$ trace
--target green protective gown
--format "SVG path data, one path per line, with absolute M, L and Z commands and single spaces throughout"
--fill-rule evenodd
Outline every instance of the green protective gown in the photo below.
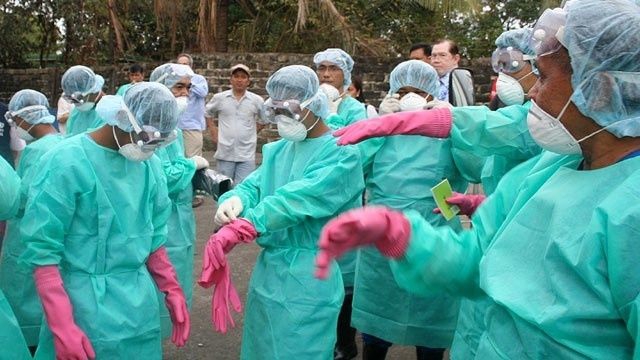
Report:
M 577 170 L 582 160 L 580 155 L 567 156 L 544 152 L 516 167 L 503 177 L 496 190 L 474 214 L 472 229 L 457 233 L 445 227 L 433 227 L 416 212 L 405 213 L 412 224 L 412 233 L 406 255 L 391 265 L 395 278 L 402 287 L 427 294 L 442 290 L 471 297 L 486 296 L 489 302 L 484 318 L 486 327 L 479 344 L 475 359 L 636 359 L 640 357 L 640 349 L 635 345 L 639 339 L 640 277 L 638 273 L 640 226 L 640 157 L 631 158 L 603 168 L 587 171 Z
M 41 161 L 41 168 L 29 189 L 29 196 L 21 226 L 21 236 L 27 246 L 20 260 L 32 266 L 58 265 L 67 292 L 72 303 L 75 322 L 87 334 L 99 359 L 161 359 L 162 355 L 158 303 L 155 284 L 146 267 L 147 257 L 163 244 L 167 235 L 167 220 L 171 211 L 171 202 L 168 196 L 166 181 L 159 159 L 155 157 L 143 162 L 130 161 L 114 150 L 100 146 L 89 135 L 85 134 L 66 139 L 64 145 L 49 151 Z M 48 328 L 43 326 L 35 359 L 54 359 L 54 350 L 52 336 Z
M 538 154 L 541 150 L 529 134 L 526 119 L 531 102 L 520 105 L 516 105 L 503 108 L 497 111 L 492 111 L 485 106 L 463 107 L 457 107 L 452 110 L 454 119 L 452 137 L 454 159 L 459 169 L 468 181 L 481 184 L 486 195 L 493 193 L 500 179 L 511 169 L 517 165 Z M 471 299 L 462 297 L 453 343 L 450 354 L 453 359 L 464 359 L 473 358 L 484 328 L 484 316 L 489 300 L 481 298 Z M 496 152 L 502 155 L 489 155 Z
M 359 121 L 368 119 L 365 106 L 357 100 L 349 96 L 345 96 L 338 106 L 337 115 L 333 115 L 328 118 L 326 122 L 331 129 L 336 130 L 344 127 Z M 384 138 L 374 138 L 358 144 L 357 147 L 360 153 L 364 177 L 370 177 L 373 158 L 384 142 Z M 345 254 L 337 260 L 341 271 L 345 288 L 350 288 L 354 286 L 355 273 L 357 258 L 357 251 L 352 251 Z M 357 203 L 362 206 L 362 200 Z
M 124 95 L 129 88 L 135 84 L 132 83 L 127 83 L 129 84 L 125 84 L 119 87 L 115 95 L 121 96 L 125 96 Z
M 0 181 L 0 220 L 10 219 L 17 214 L 20 206 L 20 194 L 21 180 L 20 178 L 12 167 L 5 159 L 0 157 L 0 174 L 2 177 L 2 181 Z
M 28 346 L 37 346 L 43 313 L 33 279 L 32 269 L 17 261 L 25 249 L 24 243 L 20 237 L 20 229 L 22 217 L 27 198 L 28 187 L 40 170 L 39 161 L 47 152 L 63 140 L 63 136 L 59 134 L 51 134 L 29 144 L 22 153 L 18 167 L 16 171 L 22 180 L 21 189 L 20 209 L 16 217 L 9 220 L 0 263 L 0 286 L 3 290 L 6 298 L 11 305 Z
M 377 249 L 360 249 L 357 267 L 354 294 L 352 324 L 360 331 L 396 344 L 425 346 L 435 348 L 445 348 L 451 345 L 458 312 L 459 298 L 443 294 L 427 296 L 419 296 L 408 292 L 398 287 L 393 277 L 388 260 L 381 256 Z M 373 160 L 373 175 L 367 179 L 367 189 L 370 195 L 369 205 L 380 205 L 399 210 L 415 210 L 435 225 L 447 225 L 457 230 L 461 230 L 460 221 L 456 218 L 448 222 L 441 216 L 432 212 L 436 207 L 430 189 L 444 179 L 448 179 L 455 191 L 463 192 L 468 185 L 455 166 L 451 152 L 451 142 L 447 139 L 436 139 L 417 136 L 393 136 L 387 137 L 384 144 Z
M 354 147 L 338 147 L 334 137 L 328 133 L 320 137 L 297 142 L 282 140 L 263 146 L 263 164 L 234 189 L 221 197 L 220 202 L 234 195 L 240 196 L 244 209 L 241 215 L 253 224 L 259 234 L 257 242 L 262 248 L 251 276 L 246 304 L 241 354 L 241 359 L 333 359 L 337 321 L 344 294 L 343 283 L 338 267 L 333 267 L 327 281 L 314 278 L 314 266 L 318 248 L 317 243 L 322 227 L 334 216 L 347 210 L 359 201 L 364 187 L 359 152 Z
M 156 155 L 160 158 L 167 182 L 169 196 L 172 202 L 171 213 L 167 223 L 168 236 L 164 246 L 175 269 L 181 286 L 190 308 L 192 302 L 193 284 L 194 249 L 196 234 L 196 227 L 194 214 L 192 206 L 192 192 L 191 180 L 195 172 L 195 163 L 184 157 L 184 148 L 181 130 L 176 140 L 167 146 L 156 151 Z M 172 327 L 170 316 L 166 307 L 160 305 L 160 315 L 163 338 L 171 335 Z M 164 293 L 158 292 L 159 303 L 164 305 Z
M 104 121 L 97 113 L 94 108 L 88 111 L 80 111 L 74 107 L 71 112 L 67 124 L 66 136 L 69 137 L 86 132 L 93 130 L 105 125 Z
M 329 116 L 326 122 L 331 129 L 336 130 L 344 127 L 356 122 L 367 118 L 366 110 L 362 104 L 357 100 L 349 96 L 345 96 L 338 106 L 337 115 Z M 345 288 L 354 287 L 354 282 L 355 272 L 357 252 L 352 251 L 345 254 L 337 260 L 342 275 Z M 362 155 L 360 159 L 364 160 L 365 159 Z M 359 203 L 362 204 L 361 200 Z
M 31 359 L 31 357 L 17 321 L 10 305 L 6 299 L 2 290 L 0 288 L 0 349 L 0 360 L 24 360 Z M 17 214 L 20 202 L 20 179 L 9 163 L 0 157 L 0 220 L 5 220 L 11 218 Z

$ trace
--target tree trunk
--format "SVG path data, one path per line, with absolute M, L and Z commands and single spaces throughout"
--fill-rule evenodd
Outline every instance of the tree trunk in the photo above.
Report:
M 228 52 L 228 24 L 229 0 L 218 0 L 217 3 L 218 3 L 216 23 L 215 40 L 215 50 L 219 52 Z

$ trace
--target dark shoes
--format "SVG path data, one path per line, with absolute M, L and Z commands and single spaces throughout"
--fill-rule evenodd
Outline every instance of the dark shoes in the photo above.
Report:
M 357 356 L 358 350 L 357 352 L 357 348 L 354 343 L 353 346 L 350 346 L 346 348 L 341 349 L 337 347 L 334 350 L 334 360 L 348 360 L 353 359 Z

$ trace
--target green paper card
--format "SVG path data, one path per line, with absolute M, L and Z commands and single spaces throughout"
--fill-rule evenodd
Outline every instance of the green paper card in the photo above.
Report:
M 459 213 L 460 209 L 455 205 L 450 205 L 444 200 L 452 195 L 452 189 L 448 180 L 449 179 L 445 179 L 431 189 L 432 194 L 435 201 L 442 214 L 447 221 L 451 220 L 454 217 Z

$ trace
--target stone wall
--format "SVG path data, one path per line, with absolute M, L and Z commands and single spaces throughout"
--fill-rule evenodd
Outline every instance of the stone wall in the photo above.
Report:
M 215 54 L 194 56 L 194 70 L 208 79 L 210 95 L 229 88 L 229 68 L 236 63 L 244 63 L 252 69 L 252 84 L 249 90 L 266 97 L 265 85 L 268 78 L 274 71 L 283 66 L 294 64 L 312 65 L 313 54 L 253 53 L 217 53 Z M 51 105 L 56 108 L 57 100 L 61 94 L 60 81 L 65 68 L 46 68 L 44 69 L 0 69 L 0 101 L 7 103 L 14 92 L 26 88 L 30 88 L 43 92 L 49 99 Z M 360 57 L 354 57 L 355 67 L 353 73 L 362 75 L 365 98 L 370 104 L 377 106 L 388 90 L 388 76 L 393 67 L 404 59 Z M 460 65 L 473 70 L 476 90 L 476 100 L 479 104 L 488 102 L 492 72 L 488 59 L 482 58 L 464 62 Z M 118 86 L 128 82 L 126 74 L 129 64 L 114 65 L 93 67 L 94 71 L 105 78 L 105 93 L 114 94 Z M 267 129 L 260 134 L 260 144 L 272 141 L 277 134 Z M 143 63 L 147 77 L 154 68 L 162 63 Z

